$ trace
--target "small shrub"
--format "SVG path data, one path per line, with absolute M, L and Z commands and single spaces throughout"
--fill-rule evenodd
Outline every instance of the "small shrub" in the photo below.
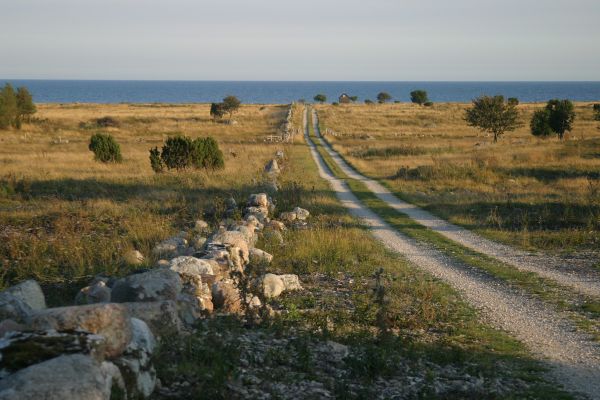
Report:
M 314 101 L 321 103 L 323 103 L 327 101 L 327 99 L 326 95 L 322 94 L 318 94 L 313 97 Z
M 162 148 L 161 157 L 164 164 L 168 169 L 174 169 L 181 170 L 190 167 L 192 163 L 192 141 L 189 137 L 181 136 L 176 136 L 174 137 L 169 137 Z
M 160 152 L 157 148 L 150 150 L 150 161 L 152 169 L 156 172 L 162 172 L 164 168 L 180 170 L 190 168 L 215 170 L 224 168 L 224 159 L 222 151 L 220 150 L 217 141 L 210 137 L 193 139 L 185 136 L 178 136 L 168 138 Z
M 367 99 L 363 102 L 366 104 L 373 104 L 373 101 L 369 99 Z
M 101 128 L 114 127 L 119 127 L 120 123 L 114 118 L 109 116 L 104 117 L 93 120 L 96 126 Z
M 95 157 L 95 160 L 106 163 L 111 162 L 121 162 L 122 158 L 120 146 L 112 136 L 107 134 L 97 133 L 90 138 L 89 150 L 93 152 Z
M 413 103 L 420 104 L 418 105 L 423 105 L 429 101 L 427 92 L 423 90 L 415 90 L 410 93 L 411 101 Z
M 507 103 L 510 105 L 516 106 L 520 104 L 520 102 L 518 98 L 512 97 L 507 99 Z
M 377 99 L 380 104 L 386 103 L 392 99 L 392 97 L 389 93 L 385 92 L 381 92 L 377 95 Z
M 593 106 L 594 114 L 594 118 L 596 121 L 600 121 L 600 104 L 594 104 Z
M 333 102 L 332 105 L 335 106 L 339 106 L 339 103 L 337 102 Z
M 434 103 L 430 101 L 426 102 L 423 105 L 427 107 L 433 107 Z
M 154 148 L 149 150 L 150 156 L 149 155 L 151 166 L 151 167 L 155 173 L 162 173 L 164 170 L 164 164 L 161 157 L 161 153 L 159 149 L 156 147 Z

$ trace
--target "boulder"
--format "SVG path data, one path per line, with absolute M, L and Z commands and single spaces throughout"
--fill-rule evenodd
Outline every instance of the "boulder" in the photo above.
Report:
M 28 280 L 20 283 L 7 289 L 1 293 L 7 293 L 19 299 L 33 310 L 36 311 L 41 310 L 46 308 L 45 298 L 42 290 L 38 283 L 34 280 Z
M 193 238 L 192 243 L 191 243 L 195 250 L 198 251 L 202 250 L 203 247 L 207 240 L 207 238 L 203 236 L 199 235 Z
M 206 221 L 202 220 L 196 220 L 194 224 L 194 230 L 199 233 L 203 233 L 209 230 L 209 225 Z
M 6 335 L 0 342 L 0 379 L 4 376 L 35 364 L 66 354 L 90 354 L 96 357 L 103 358 L 103 353 L 105 341 L 102 336 L 80 331 L 58 332 L 54 330 L 46 331 L 28 331 L 12 332 Z
M 255 230 L 261 230 L 265 227 L 264 226 L 254 215 L 250 214 L 249 214 L 244 217 L 244 219 L 246 222 L 246 226 L 251 226 L 255 228 Z
M 266 164 L 265 169 L 264 169 L 267 174 L 278 174 L 281 172 L 276 159 L 272 159 Z
M 129 398 L 148 398 L 154 390 L 156 383 L 156 372 L 153 365 L 151 357 L 156 347 L 156 341 L 152 333 L 145 322 L 136 318 L 131 318 L 132 330 L 132 339 L 121 357 L 114 361 L 122 374 Z
M 15 296 L 7 292 L 2 292 L 0 295 L 0 320 L 9 319 L 13 320 L 16 322 L 24 322 L 26 319 L 33 311 L 29 305 L 22 300 Z
M 119 304 L 95 304 L 91 305 L 62 307 L 43 310 L 31 315 L 28 319 L 28 326 L 35 330 L 46 330 L 53 329 L 57 331 L 66 331 L 81 330 L 103 336 L 105 342 L 104 355 L 109 358 L 119 356 L 130 341 L 132 336 L 130 315 L 126 307 Z
M 63 355 L 21 370 L 0 381 L 0 400 L 82 400 L 109 400 L 115 387 L 120 388 L 125 393 L 122 377 L 117 367 L 109 362 L 98 362 L 89 356 L 80 354 Z
M 301 221 L 307 220 L 310 215 L 309 211 L 305 209 L 299 207 L 295 207 L 293 211 L 296 214 L 296 218 Z
M 7 334 L 13 332 L 18 332 L 22 331 L 26 329 L 26 325 L 20 324 L 13 320 L 9 319 L 5 319 L 5 320 L 0 321 L 0 339 L 4 337 Z
M 249 258 L 249 245 L 244 234 L 238 231 L 223 231 L 225 232 L 220 232 L 213 236 L 210 242 L 224 245 L 228 245 L 239 249 L 241 258 L 244 262 L 248 262 Z
M 296 220 L 297 218 L 297 216 L 295 212 L 284 212 L 279 215 L 279 219 L 280 219 L 285 222 L 290 223 Z
M 257 194 L 252 194 L 249 196 L 248 203 L 247 201 L 248 206 L 259 207 L 268 207 L 269 205 L 269 199 L 267 194 L 265 193 L 261 193 Z
M 119 303 L 140 301 L 145 302 L 149 302 L 167 300 L 176 300 L 182 288 L 181 280 L 178 273 L 169 269 L 158 268 L 142 273 L 130 275 L 115 282 L 111 294 L 111 301 Z
M 254 261 L 259 263 L 263 262 L 269 264 L 267 263 L 271 263 L 273 256 L 265 251 L 256 248 L 252 248 L 251 250 L 250 248 L 250 259 Z
M 284 275 L 279 275 L 280 279 L 283 281 L 284 285 L 285 291 L 290 291 L 301 290 L 303 289 L 300 283 L 299 278 L 296 274 L 282 274 Z
M 175 301 L 158 301 L 156 302 L 144 302 L 122 303 L 123 306 L 127 308 L 131 316 L 144 321 L 151 330 L 155 336 L 162 336 L 163 334 L 178 333 L 182 330 L 181 321 L 178 314 L 177 305 Z
M 252 247 L 257 243 L 258 238 L 255 232 L 255 227 L 251 225 L 249 226 L 245 225 L 241 225 L 236 227 L 233 229 L 242 233 L 249 246 Z
M 278 275 L 267 273 L 261 278 L 260 285 L 263 293 L 266 298 L 274 298 L 279 296 L 285 289 L 285 285 L 282 279 Z
M 123 258 L 126 263 L 132 265 L 140 265 L 144 264 L 145 258 L 142 253 L 137 250 L 129 250 L 124 254 Z
M 194 257 L 188 256 L 183 256 L 172 259 L 170 262 L 169 269 L 176 272 L 180 274 L 205 275 L 213 275 L 214 273 L 212 266 L 208 261 Z
M 244 214 L 247 218 L 249 216 L 253 216 L 262 224 L 263 224 L 267 221 L 269 213 L 269 211 L 267 207 L 260 207 L 253 206 L 249 207 L 244 208 Z
M 282 232 L 286 230 L 285 224 L 280 221 L 274 220 L 272 220 L 268 222 L 267 227 L 274 230 Z
M 103 303 L 107 303 L 111 301 L 111 290 L 104 281 L 100 280 L 95 283 L 95 284 L 82 288 L 77 295 L 75 299 L 76 304 L 81 305 L 88 304 Z
M 220 281 L 214 283 L 212 286 L 212 294 L 213 302 L 216 308 L 223 312 L 230 313 L 237 313 L 241 312 L 242 308 L 241 300 L 239 291 L 231 281 Z

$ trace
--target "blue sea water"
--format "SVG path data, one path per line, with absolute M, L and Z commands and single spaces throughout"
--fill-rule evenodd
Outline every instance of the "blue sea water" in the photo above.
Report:
M 370 82 L 352 82 L 330 81 L 326 82 L 258 81 L 120 81 L 98 80 L 22 80 L 0 79 L 0 85 L 9 82 L 15 86 L 27 86 L 34 95 L 34 101 L 42 103 L 66 103 L 70 102 L 91 103 L 200 103 L 220 101 L 226 95 L 235 95 L 245 103 L 289 103 L 296 100 L 303 99 L 310 101 L 317 93 L 324 93 L 330 101 L 337 101 L 338 96 L 343 93 L 358 96 L 360 101 L 367 99 L 375 100 L 376 95 L 382 91 L 390 93 L 394 100 L 409 101 L 409 93 L 416 89 L 422 89 L 427 91 L 431 100 L 435 102 L 467 102 L 476 97 L 484 94 L 491 95 L 501 94 L 507 97 L 517 97 L 522 102 L 542 102 L 554 98 L 566 98 L 579 101 L 600 101 L 600 82 Z

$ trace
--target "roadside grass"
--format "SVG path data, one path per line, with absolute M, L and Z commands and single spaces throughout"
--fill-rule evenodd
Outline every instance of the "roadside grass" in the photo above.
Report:
M 429 244 L 444 254 L 464 264 L 487 272 L 494 276 L 520 288 L 563 311 L 567 311 L 570 318 L 583 330 L 593 336 L 596 341 L 600 341 L 600 299 L 589 296 L 574 293 L 567 288 L 531 272 L 521 271 L 509 265 L 463 246 L 424 226 L 419 224 L 406 215 L 395 210 L 376 197 L 362 182 L 348 177 L 338 166 L 318 140 L 311 125 L 309 134 L 316 146 L 317 150 L 336 177 L 345 181 L 349 188 L 361 202 L 397 230 L 418 241 Z
M 542 250 L 573 255 L 584 252 L 583 260 L 595 257 L 600 240 L 600 138 L 590 103 L 576 103 L 577 117 L 574 130 L 565 141 L 537 139 L 529 133 L 528 122 L 533 112 L 544 104 L 523 104 L 519 106 L 524 126 L 516 131 L 507 133 L 497 145 L 464 123 L 463 116 L 468 104 L 436 104 L 432 109 L 409 104 L 327 106 L 317 106 L 323 132 L 334 131 L 325 138 L 349 163 L 366 175 L 380 181 L 399 197 L 454 223 L 459 224 L 493 239 L 529 250 Z

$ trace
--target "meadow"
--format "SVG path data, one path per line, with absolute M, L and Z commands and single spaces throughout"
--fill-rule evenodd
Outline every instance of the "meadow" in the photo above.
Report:
M 413 378 L 422 383 L 412 389 L 419 398 L 435 396 L 435 390 L 443 390 L 447 398 L 487 396 L 491 398 L 571 398 L 542 379 L 543 366 L 533 360 L 520 342 L 480 321 L 478 313 L 448 286 L 420 272 L 400 256 L 387 251 L 341 205 L 325 181 L 318 177 L 315 165 L 301 136 L 286 144 L 265 142 L 265 138 L 278 132 L 287 112 L 287 106 L 244 106 L 234 117 L 238 124 L 215 123 L 209 118 L 209 105 L 113 105 L 41 104 L 35 121 L 19 131 L 1 131 L 0 255 L 3 287 L 33 277 L 44 286 L 50 305 L 70 304 L 76 291 L 87 283 L 94 274 L 123 275 L 140 266 L 129 265 L 122 259 L 125 251 L 136 248 L 146 256 L 146 268 L 154 265 L 151 249 L 159 241 L 193 225 L 196 219 L 205 218 L 214 228 L 223 216 L 225 200 L 232 196 L 242 205 L 249 194 L 263 191 L 263 166 L 280 149 L 285 153 L 279 191 L 273 195 L 279 213 L 298 205 L 311 211 L 309 229 L 289 229 L 284 235 L 284 245 L 261 238 L 257 245 L 274 255 L 271 272 L 299 274 L 305 290 L 285 295 L 271 304 L 279 312 L 257 327 L 235 317 L 216 316 L 198 324 L 192 335 L 164 340 L 156 357 L 158 374 L 165 386 L 179 385 L 179 398 L 237 398 L 231 387 L 257 388 L 276 397 L 299 381 L 316 382 L 339 398 L 365 398 L 384 389 L 399 392 Z M 196 137 L 210 135 L 217 139 L 226 157 L 224 171 L 186 171 L 155 174 L 149 166 L 148 150 L 176 133 Z M 111 133 L 120 144 L 124 160 L 121 164 L 96 163 L 87 147 L 90 136 L 98 131 Z M 334 368 L 314 369 L 323 356 L 316 351 L 329 339 L 349 346 L 349 355 Z M 118 121 L 118 127 L 98 128 L 93 120 L 107 115 Z M 300 130 L 302 118 L 299 105 L 292 123 Z M 167 398 L 159 392 L 154 398 Z
M 463 117 L 468 104 L 447 103 L 426 107 L 405 103 L 399 104 L 317 106 L 321 127 L 327 140 L 354 166 L 367 175 L 381 181 L 401 198 L 423 207 L 444 218 L 495 239 L 530 250 L 541 250 L 587 258 L 600 245 L 600 132 L 594 119 L 591 103 L 575 103 L 577 116 L 573 130 L 563 142 L 555 138 L 539 139 L 530 134 L 529 121 L 534 111 L 545 106 L 541 104 L 523 104 L 518 106 L 523 126 L 513 132 L 507 132 L 496 145 L 490 137 L 467 125 Z

